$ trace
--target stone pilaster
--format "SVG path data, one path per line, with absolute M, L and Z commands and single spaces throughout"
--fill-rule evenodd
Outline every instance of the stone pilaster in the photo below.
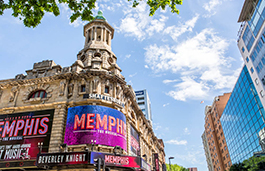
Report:
M 62 144 L 64 140 L 64 131 L 66 119 L 67 112 L 67 108 L 66 104 L 60 104 L 56 106 L 54 113 L 54 117 L 52 127 L 50 142 L 49 147 L 49 152 L 59 152 L 60 144 Z
M 126 136 L 127 140 L 127 154 L 131 155 L 131 133 L 130 129 L 131 125 L 131 122 L 127 116 L 126 119 L 127 117 L 126 125 L 127 129 L 126 127 L 126 133 L 127 131 L 126 135 L 127 137 Z

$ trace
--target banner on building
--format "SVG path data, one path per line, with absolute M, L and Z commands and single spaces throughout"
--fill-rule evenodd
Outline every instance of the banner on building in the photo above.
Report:
M 151 171 L 152 169 L 150 165 L 143 159 L 141 159 L 141 169 L 145 171 Z
M 104 145 L 111 146 L 116 147 L 114 146 L 119 146 L 123 149 L 127 151 L 126 140 L 126 119 L 125 115 L 121 112 L 117 110 L 107 107 L 91 105 L 85 106 L 80 106 L 69 108 L 68 111 L 66 126 L 64 143 L 69 145 L 86 144 L 91 144 L 91 143 Z
M 0 160 L 8 161 L 11 160 L 32 159 L 36 158 L 39 151 L 38 146 L 38 142 L 43 142 L 43 152 L 47 152 L 48 150 L 51 131 L 53 120 L 54 110 L 46 110 L 44 111 L 40 111 L 20 113 L 4 115 L 0 115 Z
M 142 95 L 144 95 L 144 91 L 135 91 L 135 95 L 137 96 Z
M 82 164 L 88 164 L 89 153 L 87 152 L 66 152 L 62 153 L 47 153 L 39 154 L 36 161 L 36 165 L 39 166 L 47 166 L 64 165 Z
M 141 162 L 140 157 L 132 156 L 120 156 L 122 155 L 117 156 L 113 154 L 104 153 L 96 152 L 91 152 L 90 161 L 91 164 L 96 164 L 95 159 L 96 159 L 100 158 L 105 160 L 105 165 L 108 166 L 126 167 L 136 168 L 140 168 L 141 166 Z
M 154 159 L 155 169 L 155 171 L 159 171 L 159 162 L 158 153 L 154 153 L 153 155 Z
M 131 150 L 132 154 L 136 156 L 140 156 L 140 144 L 139 135 L 137 131 L 136 131 L 132 125 L 131 125 L 130 129 L 131 137 Z

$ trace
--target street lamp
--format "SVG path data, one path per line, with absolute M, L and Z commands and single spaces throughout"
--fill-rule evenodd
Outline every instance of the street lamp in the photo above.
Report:
M 173 157 L 169 157 L 169 163 L 170 171 L 171 171 L 171 164 L 170 160 L 175 158 Z
M 38 142 L 39 154 L 41 154 L 43 145 L 43 142 Z

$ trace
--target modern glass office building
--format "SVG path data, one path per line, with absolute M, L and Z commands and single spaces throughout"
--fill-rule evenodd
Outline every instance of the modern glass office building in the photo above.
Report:
M 265 112 L 262 104 L 246 66 L 244 66 L 237 81 L 230 97 L 224 110 L 221 118 L 221 122 L 226 140 L 227 146 L 223 147 L 223 151 L 229 150 L 231 160 L 233 164 L 243 161 L 253 156 L 253 153 L 262 152 L 262 147 L 260 144 L 262 137 L 264 137 L 265 131 L 262 130 L 265 126 L 264 122 Z
M 152 126 L 152 121 L 151 106 L 151 102 L 150 100 L 147 92 L 145 88 L 144 90 L 141 90 L 135 91 L 136 99 L 137 102 L 144 115 L 146 118 L 150 123 Z
M 265 21 L 264 23 L 265 17 L 265 0 L 245 0 L 238 22 L 242 23 L 239 33 L 238 44 L 238 48 L 239 48 L 244 61 L 252 79 L 255 87 L 261 100 L 261 102 L 265 107 L 265 48 Z

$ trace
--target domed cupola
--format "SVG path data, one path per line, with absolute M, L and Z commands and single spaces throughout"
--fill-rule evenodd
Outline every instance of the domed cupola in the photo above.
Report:
M 99 11 L 97 16 L 96 16 L 94 20 L 84 26 L 84 30 L 85 42 L 84 48 L 78 53 L 77 58 L 79 60 L 83 63 L 84 68 L 82 69 L 87 70 L 100 70 L 107 71 L 114 74 L 120 76 L 118 77 L 125 78 L 120 74 L 121 70 L 117 64 L 117 58 L 113 52 L 111 50 L 111 41 L 113 38 L 114 34 L 114 30 L 107 22 L 101 11 Z
M 114 30 L 107 22 L 101 11 L 98 11 L 98 14 L 93 21 L 89 23 L 84 26 L 84 35 L 86 39 L 85 42 L 85 47 L 94 48 L 107 49 L 111 51 L 111 39 L 112 39 L 114 34 Z

